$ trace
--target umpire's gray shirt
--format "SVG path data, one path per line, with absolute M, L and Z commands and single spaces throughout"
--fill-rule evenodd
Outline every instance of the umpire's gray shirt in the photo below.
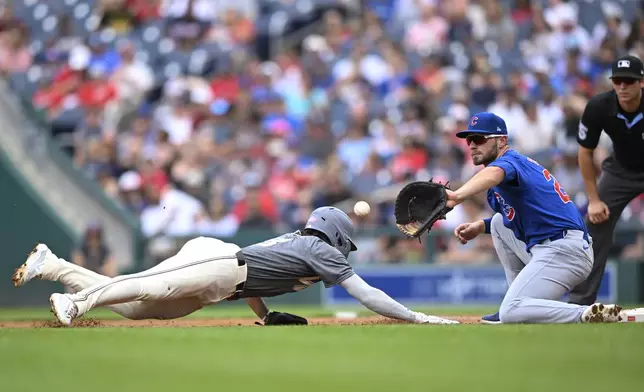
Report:
M 289 233 L 242 249 L 247 265 L 247 279 L 242 297 L 270 297 L 301 290 L 321 280 L 327 288 L 340 283 L 352 276 L 354 272 L 347 260 L 340 251 L 315 236 L 302 236 L 299 231 L 294 233 Z

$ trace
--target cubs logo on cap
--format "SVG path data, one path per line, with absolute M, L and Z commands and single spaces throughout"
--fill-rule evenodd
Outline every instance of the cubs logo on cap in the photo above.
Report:
M 460 138 L 465 138 L 471 134 L 494 135 L 508 135 L 507 128 L 505 121 L 501 117 L 489 112 L 481 112 L 474 115 L 469 123 L 468 129 L 459 132 L 455 135 Z

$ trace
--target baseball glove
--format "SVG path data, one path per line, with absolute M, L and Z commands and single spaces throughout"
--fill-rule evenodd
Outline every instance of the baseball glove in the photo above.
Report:
M 263 321 L 265 326 L 282 325 L 308 325 L 308 321 L 304 318 L 299 316 L 288 313 L 271 311 L 264 317 Z M 260 325 L 262 324 L 256 323 Z
M 429 232 L 433 224 L 440 219 L 445 219 L 446 215 L 452 209 L 447 207 L 447 193 L 448 185 L 431 181 L 420 181 L 409 183 L 401 190 L 397 196 L 394 210 L 397 228 L 410 238 L 419 238 L 425 231 Z

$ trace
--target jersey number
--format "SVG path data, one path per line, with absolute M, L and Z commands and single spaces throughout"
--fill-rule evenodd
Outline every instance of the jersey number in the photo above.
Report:
M 565 203 L 571 202 L 571 200 L 570 196 L 565 193 L 561 188 L 560 184 L 556 179 L 547 169 L 543 169 L 543 174 L 546 180 L 550 182 L 552 179 L 554 182 L 554 188 L 557 193 L 562 201 Z

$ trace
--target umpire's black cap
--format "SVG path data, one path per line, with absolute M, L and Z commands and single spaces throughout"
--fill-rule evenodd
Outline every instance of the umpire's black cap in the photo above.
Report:
M 626 55 L 619 58 L 612 64 L 612 74 L 610 78 L 621 78 L 640 79 L 644 78 L 644 66 L 642 62 L 639 58 L 630 55 Z

